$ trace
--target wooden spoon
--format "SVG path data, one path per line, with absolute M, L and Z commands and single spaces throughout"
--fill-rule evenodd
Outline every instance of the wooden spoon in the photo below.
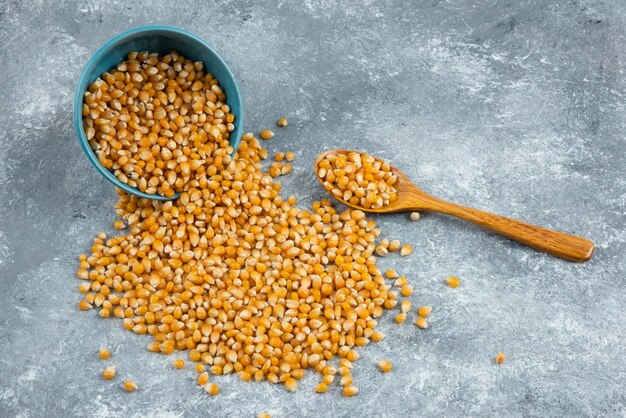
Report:
M 364 211 L 379 213 L 385 213 L 407 211 L 421 211 L 436 212 L 460 218 L 476 224 L 536 249 L 571 261 L 582 262 L 590 260 L 594 251 L 594 243 L 584 238 L 544 228 L 494 214 L 440 200 L 424 192 L 415 186 L 400 170 L 391 166 L 392 171 L 397 175 L 398 179 L 395 185 L 398 195 L 397 199 L 382 207 L 375 209 L 369 209 L 355 205 L 334 196 L 338 200 L 351 207 Z M 319 155 L 315 162 L 316 176 L 323 186 L 323 180 L 318 177 L 318 165 L 327 155 L 346 154 L 357 151 L 341 150 L 330 150 Z

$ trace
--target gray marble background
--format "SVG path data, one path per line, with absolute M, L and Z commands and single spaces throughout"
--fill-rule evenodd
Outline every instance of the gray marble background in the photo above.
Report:
M 251 417 L 264 410 L 275 416 L 626 416 L 625 284 L 626 262 L 626 78 L 626 3 L 622 0 L 434 0 L 407 2 L 271 1 L 185 1 L 164 2 L 87 0 L 70 2 L 0 0 L 0 416 L 43 417 L 94 416 L 232 416 Z M 217 378 L 223 393 L 211 399 L 197 387 L 193 370 L 174 371 L 168 358 L 146 352 L 147 338 L 123 331 L 120 322 L 77 311 L 77 255 L 88 250 L 94 233 L 113 230 L 115 191 L 87 162 L 75 137 L 71 112 L 74 88 L 82 68 L 97 48 L 117 33 L 144 24 L 167 24 L 190 30 L 218 48 L 235 71 L 244 95 L 247 131 L 271 127 L 284 114 L 291 123 L 268 144 L 270 152 L 293 150 L 297 156 L 294 173 L 284 179 L 286 192 L 297 194 L 303 206 L 325 195 L 313 178 L 312 163 L 318 153 L 329 148 L 354 148 L 377 154 L 399 167 L 427 191 L 446 199 L 591 238 L 598 246 L 593 261 L 576 265 L 531 250 L 460 221 L 428 213 L 416 224 L 401 214 L 377 218 L 385 236 L 409 242 L 416 248 L 412 258 L 389 257 L 380 261 L 382 268 L 395 267 L 415 284 L 414 303 L 434 306 L 430 329 L 420 333 L 411 323 L 396 325 L 390 312 L 379 323 L 387 339 L 364 349 L 354 375 L 360 394 L 347 400 L 335 386 L 323 397 L 312 392 L 318 378 L 310 372 L 295 394 L 267 383 L 243 383 L 233 376 Z M 98 347 L 109 346 L 120 377 L 111 383 L 99 378 L 103 363 L 95 357 Z M 119 389 L 122 379 L 134 377 L 141 389 L 130 395 Z M 393 373 L 381 375 L 374 364 L 385 357 L 395 365 Z M 463 279 L 459 289 L 446 288 L 441 280 L 452 273 Z M 494 365 L 493 357 L 499 350 L 509 355 L 505 365 Z

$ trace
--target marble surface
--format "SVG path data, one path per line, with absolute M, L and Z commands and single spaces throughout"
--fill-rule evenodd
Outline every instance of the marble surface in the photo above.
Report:
M 192 1 L 160 2 L 0 0 L 0 416 L 40 417 L 253 416 L 265 410 L 275 416 L 626 416 L 626 281 L 626 77 L 626 3 L 621 0 L 493 0 L 390 2 L 289 1 Z M 446 199 L 590 238 L 598 246 L 592 262 L 577 265 L 539 253 L 460 221 L 427 213 L 415 224 L 402 214 L 378 217 L 384 236 L 412 243 L 416 251 L 410 258 L 388 257 L 379 261 L 383 268 L 395 267 L 415 284 L 412 303 L 433 305 L 431 328 L 421 333 L 411 324 L 397 326 L 389 313 L 379 323 L 387 339 L 364 349 L 354 375 L 360 394 L 347 400 L 335 386 L 323 397 L 312 392 L 318 378 L 309 372 L 295 394 L 267 383 L 244 383 L 234 376 L 216 378 L 223 392 L 212 399 L 196 387 L 193 370 L 174 371 L 168 358 L 146 352 L 147 338 L 124 331 L 119 321 L 77 311 L 77 255 L 88 250 L 94 233 L 113 230 L 115 192 L 89 164 L 76 139 L 71 112 L 73 93 L 80 72 L 93 52 L 111 37 L 133 26 L 164 23 L 192 31 L 219 49 L 237 75 L 244 97 L 247 130 L 270 128 L 280 116 L 287 115 L 291 123 L 268 144 L 270 152 L 292 150 L 296 153 L 295 171 L 284 180 L 286 194 L 296 194 L 303 206 L 325 195 L 313 178 L 312 163 L 317 153 L 330 148 L 357 148 L 390 160 L 426 191 Z M 104 364 L 95 355 L 100 346 L 109 346 L 120 379 L 107 383 L 98 376 Z M 123 393 L 118 384 L 126 377 L 134 377 L 141 389 L 133 394 Z M 396 368 L 385 376 L 375 369 L 376 360 L 389 358 Z M 452 273 L 463 279 L 460 289 L 446 288 L 441 280 Z M 505 365 L 495 365 L 493 359 L 498 350 L 508 355 Z

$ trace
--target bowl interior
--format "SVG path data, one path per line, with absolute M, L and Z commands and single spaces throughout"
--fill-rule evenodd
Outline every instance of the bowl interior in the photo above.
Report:
M 158 26 L 136 28 L 115 37 L 97 51 L 85 68 L 81 77 L 75 97 L 74 114 L 75 123 L 80 142 L 89 159 L 99 172 L 118 187 L 129 193 L 145 198 L 163 200 L 173 200 L 179 195 L 169 198 L 158 195 L 149 195 L 127 185 L 118 180 L 112 173 L 102 166 L 90 146 L 84 131 L 82 120 L 82 106 L 84 94 L 90 84 L 104 73 L 111 70 L 126 58 L 128 53 L 134 51 L 146 51 L 166 54 L 173 50 L 180 52 L 185 57 L 194 61 L 200 61 L 204 63 L 206 71 L 212 74 L 219 82 L 227 97 L 226 101 L 235 117 L 235 129 L 231 134 L 229 138 L 230 145 L 236 150 L 240 142 L 243 128 L 243 112 L 240 92 L 234 76 L 224 61 L 214 49 L 197 37 L 180 29 Z

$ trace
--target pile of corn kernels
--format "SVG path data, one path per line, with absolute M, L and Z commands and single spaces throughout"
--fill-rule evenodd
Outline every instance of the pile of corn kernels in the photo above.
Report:
M 189 60 L 173 50 L 170 54 L 160 56 L 156 53 L 140 52 L 130 52 L 126 60 L 91 84 L 85 95 L 82 110 L 84 128 L 91 147 L 102 165 L 113 173 L 121 182 L 148 194 L 160 194 L 170 198 L 178 192 L 200 187 L 199 182 L 206 182 L 229 164 L 233 150 L 228 141 L 231 132 L 235 130 L 234 117 L 226 103 L 226 96 L 216 79 L 210 74 L 205 73 L 203 63 Z
M 375 159 L 373 156 L 356 152 L 339 152 L 324 157 L 317 167 L 317 173 L 327 191 L 337 198 L 354 205 L 370 209 L 377 209 L 390 204 L 397 199 L 397 191 L 394 186 L 398 179 L 387 162 Z
M 148 193 L 172 195 L 174 190 L 183 192 L 177 200 L 165 202 L 137 198 L 120 191 L 115 228 L 124 232 L 111 238 L 98 233 L 89 255 L 81 255 L 78 277 L 83 280 L 78 289 L 84 296 L 77 306 L 82 310 L 97 309 L 100 316 L 121 318 L 124 329 L 149 336 L 148 350 L 165 354 L 185 351 L 198 372 L 198 383 L 212 396 L 220 392 L 217 385 L 209 382 L 209 376 L 236 373 L 243 379 L 280 383 L 293 392 L 307 369 L 314 369 L 323 376 L 315 391 L 323 393 L 339 373 L 344 395 L 351 396 L 358 392 L 350 372 L 359 355 L 357 348 L 384 339 L 376 329 L 380 315 L 397 305 L 398 295 L 386 281 L 373 254 L 383 255 L 399 249 L 402 255 L 409 255 L 413 249 L 396 241 L 375 243 L 380 233 L 373 220 L 368 220 L 362 211 L 349 209 L 339 213 L 327 199 L 313 204 L 310 210 L 298 209 L 293 195 L 285 200 L 280 196 L 281 184 L 274 179 L 291 171 L 292 152 L 279 153 L 266 173 L 261 164 L 268 154 L 252 133 L 245 134 L 232 160 L 227 140 L 232 128 L 224 95 L 211 75 L 202 73 L 202 67 L 173 52 L 163 57 L 146 53 L 131 53 L 127 62 L 95 81 L 85 96 L 85 130 L 102 163 L 130 185 Z M 367 175 L 356 184 L 368 190 L 362 197 L 372 206 L 395 200 L 394 177 L 386 174 L 390 169 L 365 156 L 362 161 L 349 154 L 344 162 L 329 159 L 329 164 L 360 164 Z M 390 270 L 386 274 L 406 297 L 413 292 L 406 278 Z M 375 199 L 369 197 L 369 174 L 387 186 L 377 188 Z M 431 307 L 421 306 L 416 325 L 424 329 Z M 402 322 L 411 308 L 411 301 L 402 301 Z M 115 378 L 115 368 L 109 365 L 102 374 L 107 379 Z M 138 389 L 134 381 L 125 381 L 124 388 L 130 392 Z M 378 365 L 384 373 L 392 369 L 386 359 Z M 275 133 L 264 129 L 260 138 L 271 139 Z M 175 359 L 174 368 L 184 368 L 184 359 Z M 109 351 L 102 349 L 101 359 L 109 359 Z M 286 118 L 279 119 L 278 126 L 287 126 Z

